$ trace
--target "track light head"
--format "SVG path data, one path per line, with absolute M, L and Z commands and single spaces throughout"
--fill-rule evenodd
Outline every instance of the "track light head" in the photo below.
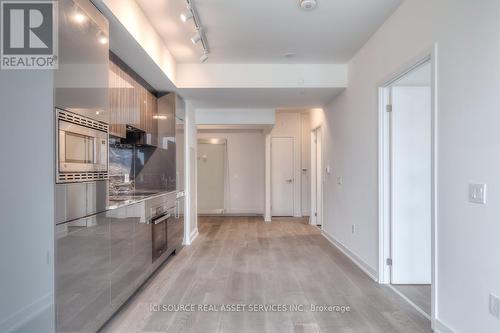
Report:
M 190 11 L 186 13 L 182 13 L 180 16 L 181 21 L 186 22 L 194 17 L 193 16 L 193 15 L 191 11 Z
M 204 53 L 200 58 L 200 62 L 203 63 L 208 60 L 208 52 L 205 51 Z
M 191 42 L 194 44 L 199 43 L 197 42 L 201 41 L 202 37 L 201 38 L 201 33 L 199 31 L 191 38 Z

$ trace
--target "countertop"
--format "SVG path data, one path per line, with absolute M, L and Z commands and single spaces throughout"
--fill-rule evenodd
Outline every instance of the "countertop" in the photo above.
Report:
M 112 195 L 110 196 L 108 202 L 107 210 L 111 210 L 138 203 L 144 201 L 165 195 L 171 193 L 177 193 L 174 191 L 160 191 L 152 193 L 151 191 L 146 193 L 147 192 L 136 191 L 138 192 L 126 193 L 128 194 Z M 184 192 L 181 191 L 176 194 L 176 198 L 180 198 L 184 196 Z

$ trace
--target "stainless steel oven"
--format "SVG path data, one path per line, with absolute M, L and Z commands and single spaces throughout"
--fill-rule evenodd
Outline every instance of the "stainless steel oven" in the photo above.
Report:
M 173 208 L 168 209 L 163 205 L 153 210 L 154 214 L 148 223 L 152 225 L 152 262 L 154 262 L 165 254 L 169 249 L 168 242 L 169 238 L 168 234 L 169 230 L 168 226 L 169 222 L 173 219 L 174 215 Z M 167 257 L 170 253 L 166 254 Z
M 70 112 L 56 108 L 56 119 L 57 137 L 56 141 L 57 163 L 57 168 L 56 183 L 78 182 L 102 180 L 108 179 L 108 147 L 109 125 L 105 123 Z

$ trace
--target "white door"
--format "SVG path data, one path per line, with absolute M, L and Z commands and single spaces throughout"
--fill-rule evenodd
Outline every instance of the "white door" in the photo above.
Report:
M 198 190 L 198 212 L 204 214 L 219 214 L 224 212 L 224 198 L 225 176 L 225 164 L 226 144 L 198 143 Z
M 392 129 L 392 178 L 392 217 L 391 221 L 392 245 L 392 266 L 391 283 L 396 284 L 431 284 L 431 92 L 430 87 L 392 87 L 392 113 L 391 117 Z
M 294 208 L 294 166 L 293 151 L 294 145 L 293 138 L 272 138 L 271 149 L 272 156 L 271 161 L 272 199 L 271 207 L 273 216 L 293 216 Z

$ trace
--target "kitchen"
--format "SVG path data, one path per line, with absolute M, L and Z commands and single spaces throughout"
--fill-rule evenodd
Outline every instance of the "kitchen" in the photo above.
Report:
M 89 0 L 76 0 L 59 2 L 59 69 L 55 74 L 55 136 L 56 168 L 55 203 L 55 284 L 56 328 L 58 332 L 97 331 L 169 257 L 181 250 L 184 237 L 184 191 L 182 187 L 184 148 L 176 144 L 184 133 L 184 103 L 181 97 L 172 92 L 157 91 L 115 54 L 109 51 L 109 25 L 107 19 Z
M 496 0 L 291 0 L 259 1 L 209 0 L 0 0 L 0 333 L 61 332 L 407 332 L 500 332 L 499 193 L 500 150 L 498 101 L 499 77 L 495 72 L 500 54 L 500 2 Z M 416 270 L 416 252 L 427 260 L 425 279 L 398 279 L 397 272 Z M 425 163 L 394 163 L 397 152 L 425 157 Z M 421 227 L 430 238 L 418 242 L 418 233 L 399 226 Z M 396 93 L 410 90 L 425 93 L 424 97 Z M 406 205 L 394 205 L 403 198 L 401 188 L 406 188 Z M 417 137 L 404 129 L 422 127 Z M 415 204 L 424 195 L 427 206 Z M 405 139 L 391 140 L 403 132 Z

